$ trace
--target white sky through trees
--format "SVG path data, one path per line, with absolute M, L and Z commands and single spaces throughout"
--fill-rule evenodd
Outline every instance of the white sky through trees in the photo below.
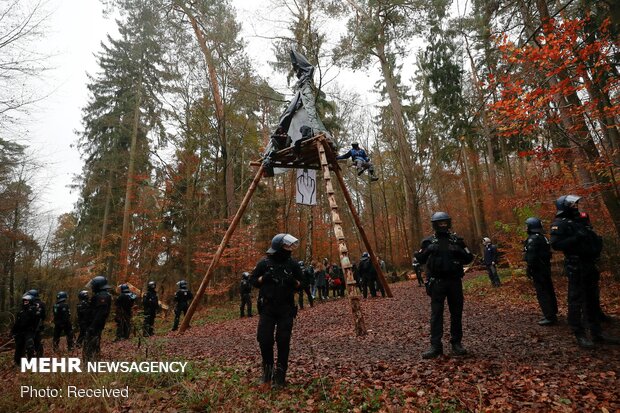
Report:
M 30 146 L 41 163 L 45 165 L 37 187 L 41 189 L 39 201 L 44 213 L 50 213 L 56 216 L 71 211 L 78 196 L 77 191 L 70 191 L 73 176 L 81 172 L 82 162 L 75 144 L 77 140 L 76 130 L 81 131 L 82 108 L 88 103 L 87 74 L 96 75 L 98 68 L 95 55 L 101 51 L 101 42 L 105 40 L 108 33 L 117 37 L 116 23 L 113 18 L 103 16 L 103 7 L 99 0 L 48 0 L 44 7 L 52 13 L 46 23 L 46 35 L 39 44 L 41 52 L 53 55 L 48 65 L 51 69 L 43 74 L 42 79 L 33 81 L 33 88 L 46 97 L 31 108 L 27 123 L 26 144 Z M 270 37 L 281 30 L 286 30 L 286 16 L 276 17 L 270 0 L 232 0 L 238 14 L 237 20 L 242 23 L 244 40 L 249 44 L 247 50 L 256 70 L 278 90 L 290 94 L 283 76 L 274 74 L 268 62 L 274 59 Z M 336 81 L 347 89 L 354 89 L 363 96 L 367 96 L 372 90 L 377 77 L 366 74 L 333 69 L 329 78 L 336 76 Z M 371 101 L 379 99 L 378 95 L 368 96 Z M 344 22 L 338 26 L 344 29 Z

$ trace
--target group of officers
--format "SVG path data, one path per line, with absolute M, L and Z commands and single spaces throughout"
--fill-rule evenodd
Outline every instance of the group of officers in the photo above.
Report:
M 538 324 L 543 326 L 554 325 L 557 321 L 557 302 L 551 278 L 551 249 L 563 252 L 565 273 L 568 278 L 568 323 L 574 334 L 578 345 L 583 348 L 592 348 L 597 344 L 620 344 L 620 340 L 603 334 L 600 323 L 599 271 L 596 264 L 602 250 L 602 239 L 593 229 L 587 214 L 580 212 L 578 206 L 580 196 L 564 195 L 556 200 L 557 212 L 550 231 L 550 239 L 546 239 L 541 219 L 532 216 L 525 221 L 528 237 L 524 242 L 524 259 L 527 264 L 527 275 L 533 282 L 544 317 Z M 273 239 L 265 257 L 258 262 L 252 273 L 244 276 L 247 285 L 245 295 L 249 294 L 252 286 L 259 289 L 259 318 L 257 334 L 262 360 L 262 384 L 276 388 L 285 386 L 293 321 L 297 313 L 294 296 L 303 284 L 302 266 L 291 257 L 291 252 L 300 242 L 291 234 L 278 234 Z M 464 266 L 472 262 L 474 257 L 462 238 L 451 231 L 451 218 L 446 212 L 435 212 L 430 219 L 434 233 L 422 241 L 420 249 L 414 254 L 417 267 L 425 265 L 427 277 L 424 284 L 431 301 L 430 333 L 430 349 L 421 355 L 425 360 L 443 355 L 443 325 L 444 307 L 447 300 L 450 316 L 450 335 L 451 353 L 456 356 L 466 355 L 467 351 L 462 344 L 462 317 L 464 301 L 462 282 Z M 499 278 L 490 277 L 494 286 L 499 286 Z M 277 348 L 277 362 L 274 357 L 274 343 Z
M 93 278 L 88 284 L 93 292 L 91 296 L 87 290 L 83 290 L 78 293 L 78 302 L 76 306 L 78 335 L 75 345 L 82 348 L 84 361 L 96 360 L 99 356 L 101 336 L 112 307 L 113 300 L 107 278 L 101 275 Z M 11 334 L 15 342 L 14 362 L 19 366 L 22 358 L 43 357 L 42 335 L 45 327 L 46 307 L 39 297 L 38 289 L 31 289 L 22 296 L 22 305 L 11 330 Z M 114 301 L 115 307 L 116 341 L 130 338 L 133 312 L 138 296 L 132 292 L 128 284 L 120 284 L 119 294 Z M 59 291 L 56 296 L 56 302 L 53 307 L 53 320 L 54 324 L 53 343 L 54 352 L 58 350 L 61 335 L 66 335 L 68 351 L 73 351 L 74 341 L 71 312 L 66 291 Z M 154 324 L 157 313 L 161 308 L 156 290 L 156 281 L 148 281 L 146 292 L 142 295 L 142 303 L 144 320 L 142 334 L 146 337 L 154 335 Z M 177 330 L 181 315 L 186 314 L 193 296 L 185 280 L 177 282 L 178 289 L 175 294 L 175 315 L 172 330 Z

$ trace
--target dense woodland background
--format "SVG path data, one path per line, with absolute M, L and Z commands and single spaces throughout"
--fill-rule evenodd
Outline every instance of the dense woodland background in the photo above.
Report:
M 276 58 L 268 63 L 295 85 L 287 50 L 294 45 L 315 65 L 316 96 L 321 117 L 343 151 L 354 140 L 367 148 L 380 178 L 372 184 L 342 163 L 347 182 L 372 243 L 391 268 L 409 268 L 413 250 L 430 230 L 429 216 L 436 210 L 446 210 L 453 218 L 454 228 L 478 254 L 482 236 L 490 236 L 504 253 L 503 264 L 520 266 L 525 218 L 539 215 L 547 229 L 555 213 L 554 199 L 569 192 L 581 195 L 595 227 L 606 239 L 602 269 L 618 273 L 620 221 L 620 103 L 620 2 L 583 0 L 477 0 L 453 3 L 445 0 L 275 0 L 265 3 L 265 12 L 290 28 L 271 42 Z M 154 279 L 165 296 L 171 296 L 176 280 L 185 279 L 196 288 L 255 172 L 248 162 L 259 159 L 291 92 L 274 89 L 247 56 L 239 19 L 229 0 L 106 0 L 110 13 L 118 16 L 118 36 L 108 38 L 97 52 L 100 70 L 89 77 L 90 98 L 74 143 L 83 160 L 83 173 L 75 177 L 74 188 L 80 195 L 73 211 L 62 215 L 48 236 L 41 236 L 33 182 L 41 167 L 15 139 L 16 124 L 37 98 L 20 88 L 23 80 L 45 71 L 45 59 L 29 53 L 31 43 L 44 34 L 46 12 L 42 4 L 11 1 L 0 3 L 0 311 L 11 311 L 25 289 L 38 288 L 50 302 L 60 288 L 74 294 L 94 275 L 104 272 L 115 284 L 128 281 L 139 287 Z M 293 176 L 285 174 L 263 180 L 223 259 L 206 295 L 222 294 L 237 282 L 240 271 L 250 270 L 276 232 L 290 232 L 300 239 L 299 259 L 338 259 L 322 187 L 317 208 L 295 205 Z M 379 83 L 348 91 L 333 74 L 340 68 L 358 71 L 380 70 Z M 357 259 L 364 249 L 349 215 L 343 216 L 349 249 Z M 375 104 L 369 105 L 360 94 L 372 89 Z

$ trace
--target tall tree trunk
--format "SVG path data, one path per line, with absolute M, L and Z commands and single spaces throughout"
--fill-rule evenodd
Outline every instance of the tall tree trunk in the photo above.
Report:
M 142 79 L 139 78 L 137 84 L 134 111 L 132 123 L 131 142 L 127 175 L 127 179 L 123 217 L 123 222 L 121 240 L 120 263 L 120 271 L 118 281 L 125 281 L 128 276 L 128 256 L 131 216 L 131 201 L 133 196 L 134 186 L 134 175 L 135 163 L 137 152 L 137 143 L 140 118 L 140 111 L 142 96 Z
M 205 35 L 200 28 L 196 17 L 189 8 L 185 6 L 181 1 L 174 2 L 183 12 L 188 17 L 206 62 L 213 99 L 217 121 L 217 126 L 218 136 L 222 150 L 222 154 L 224 165 L 226 211 L 229 218 L 235 215 L 236 209 L 233 161 L 230 155 L 230 149 L 226 134 L 226 125 L 224 105 L 220 90 L 215 64 L 211 50 L 207 44 Z
M 404 122 L 402 104 L 398 95 L 396 81 L 393 75 L 393 69 L 390 65 L 385 51 L 384 34 L 380 33 L 376 48 L 377 56 L 380 62 L 383 78 L 390 101 L 395 129 L 395 133 L 398 146 L 399 163 L 404 181 L 408 232 L 414 240 L 419 240 L 422 238 L 421 225 L 421 218 L 419 214 L 419 202 L 415 177 L 415 166 L 412 157 L 412 148 L 407 138 L 408 134 L 406 130 Z
M 112 193 L 112 171 L 110 170 L 108 174 L 108 179 L 106 187 L 106 194 L 103 219 L 102 226 L 100 243 L 97 261 L 97 266 L 101 265 L 103 268 L 103 263 L 102 261 L 104 248 L 107 235 L 108 224 L 109 218 L 109 213 L 111 201 Z

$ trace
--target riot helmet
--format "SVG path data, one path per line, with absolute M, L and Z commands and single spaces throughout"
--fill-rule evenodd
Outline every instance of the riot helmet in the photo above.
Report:
M 121 294 L 125 294 L 130 292 L 129 286 L 126 284 L 121 284 L 120 287 L 120 292 Z
M 181 280 L 177 282 L 177 287 L 178 285 L 179 289 L 183 290 L 187 289 L 187 281 L 183 280 Z
M 369 258 L 369 253 L 367 252 L 363 252 L 361 256 L 361 259 L 365 259 Z
M 22 304 L 25 308 L 29 306 L 31 306 L 30 305 L 34 299 L 35 298 L 31 295 L 27 293 L 22 296 Z
M 78 299 L 83 300 L 87 300 L 89 298 L 88 291 L 86 290 L 81 290 L 78 294 Z
M 288 251 L 290 252 L 299 246 L 299 240 L 290 234 L 282 233 L 278 234 L 272 239 L 271 246 L 267 251 L 267 254 L 275 254 L 279 252 Z
M 150 290 L 154 291 L 156 287 L 156 282 L 154 281 L 149 281 L 147 285 L 147 289 Z
M 27 294 L 31 296 L 33 300 L 38 298 L 39 294 L 37 289 L 32 289 L 28 291 L 27 291 L 26 295 Z
M 557 216 L 564 213 L 577 214 L 578 212 L 578 203 L 582 197 L 575 195 L 563 195 L 558 198 L 555 203 L 557 210 Z
M 432 226 L 435 232 L 447 233 L 451 227 L 451 217 L 445 212 L 438 211 L 434 213 L 431 218 Z
M 63 291 L 61 291 L 57 293 L 56 297 L 58 302 L 65 301 L 67 300 L 68 296 L 67 292 Z
M 112 288 L 109 284 L 108 286 L 108 281 L 106 277 L 101 275 L 95 277 L 89 282 L 90 286 L 93 291 L 94 292 L 98 292 L 103 290 L 107 290 Z
M 541 220 L 535 217 L 528 217 L 525 222 L 528 234 L 529 233 L 544 233 L 543 228 Z
M 491 244 L 491 239 L 487 237 L 483 237 L 483 240 L 482 241 L 485 246 Z
M 244 280 L 248 280 L 250 276 L 251 275 L 247 272 L 243 272 L 242 275 L 242 279 Z

